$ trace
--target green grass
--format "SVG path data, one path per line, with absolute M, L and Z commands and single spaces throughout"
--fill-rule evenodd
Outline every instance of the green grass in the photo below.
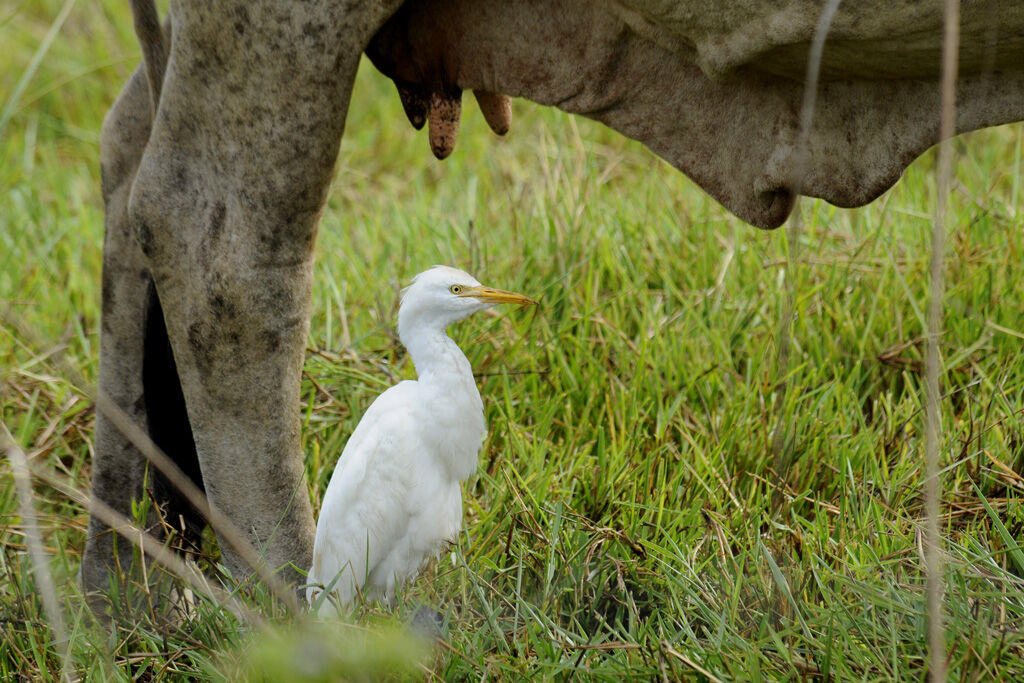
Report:
M 391 84 L 367 66 L 358 78 L 337 175 L 320 231 L 304 396 L 304 450 L 315 509 L 346 438 L 375 394 L 414 371 L 394 339 L 398 290 L 418 271 L 439 262 L 467 268 L 488 284 L 537 296 L 542 307 L 473 318 L 451 330 L 480 375 L 490 433 L 465 496 L 466 526 L 456 546 L 401 595 L 398 620 L 415 604 L 434 604 L 451 614 L 450 647 L 425 665 L 443 679 L 473 680 L 661 678 L 923 680 L 926 652 L 920 521 L 923 460 L 922 371 L 930 229 L 935 193 L 932 152 L 915 162 L 899 185 L 869 207 L 852 211 L 804 200 L 799 265 L 788 274 L 785 231 L 762 233 L 740 222 L 642 147 L 590 122 L 516 101 L 513 131 L 495 139 L 470 101 L 455 154 L 442 164 L 432 159 L 425 136 L 407 126 Z M 125 2 L 77 3 L 14 104 L 10 99 L 61 8 L 61 2 L 10 2 L 0 9 L 0 108 L 11 113 L 0 135 L 0 301 L 23 322 L 0 324 L 0 408 L 4 422 L 33 461 L 88 489 L 94 408 L 66 369 L 95 383 L 102 229 L 97 149 L 100 122 L 139 56 Z M 960 141 L 947 244 L 942 419 L 942 525 L 948 544 L 945 611 L 951 677 L 962 681 L 1024 678 L 1024 299 L 1024 129 L 1019 125 L 969 134 Z M 75 584 L 88 518 L 82 506 L 38 482 L 35 501 L 71 637 L 74 667 L 85 678 L 233 677 L 264 670 L 269 681 L 313 660 L 347 672 L 391 665 L 363 654 L 402 648 L 384 609 L 368 605 L 350 626 L 327 632 L 289 618 L 257 587 L 242 587 L 238 595 L 269 619 L 270 633 L 243 627 L 235 616 L 205 600 L 181 627 L 162 627 L 144 617 L 109 631 L 93 623 Z M 56 677 L 61 663 L 33 579 L 9 465 L 0 464 L 0 677 Z M 780 403 L 776 337 L 788 282 L 794 283 L 796 313 L 788 391 Z M 787 471 L 776 471 L 770 443 L 780 414 L 786 431 Z M 307 642 L 331 642 L 329 658 Z

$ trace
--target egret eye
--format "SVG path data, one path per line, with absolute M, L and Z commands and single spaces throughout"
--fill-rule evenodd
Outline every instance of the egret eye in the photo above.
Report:
M 463 291 L 463 287 L 457 284 L 453 284 L 455 285 L 450 286 L 449 290 L 452 294 L 456 295 L 460 295 Z

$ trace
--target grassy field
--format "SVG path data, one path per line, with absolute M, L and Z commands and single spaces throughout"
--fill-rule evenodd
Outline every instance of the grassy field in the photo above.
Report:
M 738 221 L 644 148 L 590 122 L 516 101 L 512 133 L 496 139 L 469 98 L 454 156 L 441 164 L 430 156 L 425 134 L 408 127 L 391 85 L 367 65 L 358 78 L 334 187 L 322 222 L 304 388 L 304 451 L 315 510 L 346 438 L 376 393 L 414 372 L 393 334 L 399 291 L 415 273 L 437 262 L 464 267 L 486 283 L 540 298 L 539 309 L 478 316 L 451 330 L 477 370 L 490 430 L 475 476 L 465 485 L 465 529 L 455 547 L 402 594 L 396 619 L 370 604 L 348 626 L 327 627 L 288 617 L 259 590 L 240 589 L 237 596 L 270 620 L 266 629 L 250 629 L 218 605 L 201 600 L 193 618 L 175 628 L 141 621 L 109 631 L 93 622 L 75 583 L 88 517 L 82 504 L 38 481 L 34 490 L 48 556 L 70 636 L 74 670 L 87 679 L 233 678 L 262 671 L 268 681 L 394 666 L 396 658 L 444 679 L 923 680 L 926 655 L 921 530 L 923 350 L 930 226 L 935 196 L 932 152 L 915 162 L 899 185 L 869 207 L 851 212 L 804 200 L 798 264 L 788 270 L 786 231 L 760 232 Z M 0 407 L 3 421 L 35 466 L 58 473 L 82 491 L 89 487 L 94 410 L 87 393 L 96 377 L 102 225 L 97 137 L 103 116 L 139 58 L 126 2 L 71 3 L 49 1 L 0 4 L 0 355 Z M 947 542 L 945 617 L 951 677 L 960 680 L 1024 679 L 1024 277 L 1024 126 L 976 132 L 960 139 L 947 242 L 942 423 L 942 526 Z M 32 572 L 10 467 L 4 460 L 0 475 L 0 679 L 57 677 L 62 665 Z M 433 605 L 450 615 L 449 645 L 419 664 L 393 627 L 417 604 Z M 790 367 L 777 366 L 779 321 L 789 285 L 796 296 Z M 785 429 L 783 462 L 770 448 L 777 423 Z

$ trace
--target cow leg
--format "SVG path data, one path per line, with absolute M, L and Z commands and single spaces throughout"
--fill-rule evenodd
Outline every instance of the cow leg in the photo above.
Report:
M 222 2 L 173 1 L 174 35 L 158 113 L 133 186 L 129 207 L 130 224 L 156 286 L 187 408 L 203 480 L 209 501 L 245 533 L 273 569 L 283 568 L 285 579 L 302 580 L 290 567 L 308 568 L 315 530 L 300 457 L 299 390 L 309 315 L 314 237 L 336 158 L 351 88 L 362 47 L 387 13 L 374 2 L 372 10 L 348 15 L 328 3 Z M 251 571 L 221 536 L 221 549 L 226 566 L 238 577 Z
M 150 103 L 145 79 L 140 68 L 131 78 L 104 122 L 101 138 L 101 167 L 106 215 L 104 245 L 100 347 L 100 389 L 134 421 L 144 428 L 148 426 L 143 374 L 147 313 L 150 303 L 150 277 L 128 224 L 127 209 L 131 183 L 149 135 Z M 142 497 L 146 462 L 101 411 L 96 418 L 92 495 L 124 515 L 131 515 L 131 501 Z M 113 533 L 98 519 L 92 516 L 81 570 L 83 583 L 98 608 L 96 592 L 105 593 L 109 585 L 110 571 L 119 565 L 126 570 L 132 559 L 131 544 L 122 538 L 118 544 Z
M 132 76 L 105 121 L 101 137 L 101 168 L 106 212 L 103 267 L 99 389 L 148 435 L 185 473 L 201 486 L 197 458 L 183 399 L 167 337 L 159 301 L 145 261 L 129 225 L 127 209 L 131 187 L 150 133 L 151 105 L 145 77 L 141 67 Z M 203 521 L 158 471 L 150 470 L 147 481 L 145 460 L 102 410 L 97 414 L 92 489 L 98 499 L 126 517 L 132 515 L 132 501 L 142 499 L 146 484 L 156 504 L 146 522 L 151 532 L 162 537 L 165 524 L 180 531 L 186 547 L 196 546 Z M 83 583 L 95 608 L 102 609 L 102 596 L 109 586 L 111 570 L 129 568 L 133 557 L 131 542 L 116 537 L 100 519 L 91 517 L 82 570 Z
M 103 262 L 99 386 L 129 417 L 142 426 L 146 425 L 142 375 L 145 297 L 150 276 L 128 227 L 127 208 L 131 182 L 145 146 L 149 131 L 150 105 L 145 78 L 137 69 L 105 120 L 101 138 L 101 171 L 106 212 Z M 132 499 L 141 498 L 145 468 L 144 461 L 128 440 L 114 427 L 103 413 L 97 412 L 96 419 L 92 482 L 93 495 L 122 514 L 130 516 Z M 85 591 L 105 593 L 109 583 L 110 570 L 117 564 L 127 568 L 131 560 L 131 547 L 123 539 L 117 543 L 112 532 L 97 517 L 91 516 L 81 573 Z

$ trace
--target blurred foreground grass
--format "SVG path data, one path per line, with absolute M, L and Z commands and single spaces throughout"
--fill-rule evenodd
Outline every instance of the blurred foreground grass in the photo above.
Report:
M 784 231 L 765 234 L 741 223 L 643 148 L 591 123 L 516 101 L 513 130 L 505 140 L 493 137 L 470 103 L 455 154 L 442 165 L 431 158 L 424 135 L 408 127 L 391 85 L 367 66 L 357 81 L 334 187 L 321 225 L 305 386 L 304 450 L 315 509 L 346 438 L 375 394 L 413 371 L 392 330 L 400 289 L 412 275 L 437 262 L 464 267 L 488 283 L 541 298 L 540 310 L 479 317 L 451 330 L 478 371 L 490 428 L 477 475 L 466 487 L 466 527 L 457 545 L 401 597 L 399 619 L 415 604 L 432 604 L 449 615 L 450 647 L 425 666 L 444 679 L 518 680 L 525 677 L 768 679 L 921 679 L 925 634 L 919 491 L 923 459 L 921 375 L 929 232 L 935 190 L 931 152 L 914 164 L 897 187 L 869 207 L 851 212 L 806 200 L 799 268 L 788 274 Z M 0 411 L 32 462 L 54 469 L 83 489 L 89 484 L 93 408 L 56 362 L 58 358 L 95 382 L 102 230 L 98 161 L 99 123 L 139 57 L 125 2 L 75 3 L 33 72 L 33 58 L 64 5 L 49 0 L 0 5 L 0 298 L 32 329 L 32 337 L 0 325 Z M 946 613 L 952 675 L 960 680 L 1024 678 L 1024 353 L 1024 210 L 1024 128 L 1018 125 L 963 136 L 950 208 L 943 352 L 943 528 L 948 540 Z M 86 678 L 300 676 L 311 661 L 346 676 L 388 665 L 387 614 L 368 605 L 349 629 L 299 637 L 259 589 L 240 591 L 282 631 L 254 641 L 233 615 L 204 600 L 180 629 L 143 622 L 110 633 L 92 623 L 75 584 L 87 518 L 84 508 L 39 483 L 36 502 L 72 638 L 74 668 Z M 9 467 L 0 464 L 0 677 L 53 678 L 61 667 L 33 580 Z M 788 277 L 796 283 L 794 350 L 784 405 L 777 405 L 776 338 Z M 780 413 L 787 430 L 788 472 L 774 472 L 770 438 Z M 333 640 L 375 657 L 322 660 L 311 643 Z M 353 629 L 385 634 L 361 641 Z

